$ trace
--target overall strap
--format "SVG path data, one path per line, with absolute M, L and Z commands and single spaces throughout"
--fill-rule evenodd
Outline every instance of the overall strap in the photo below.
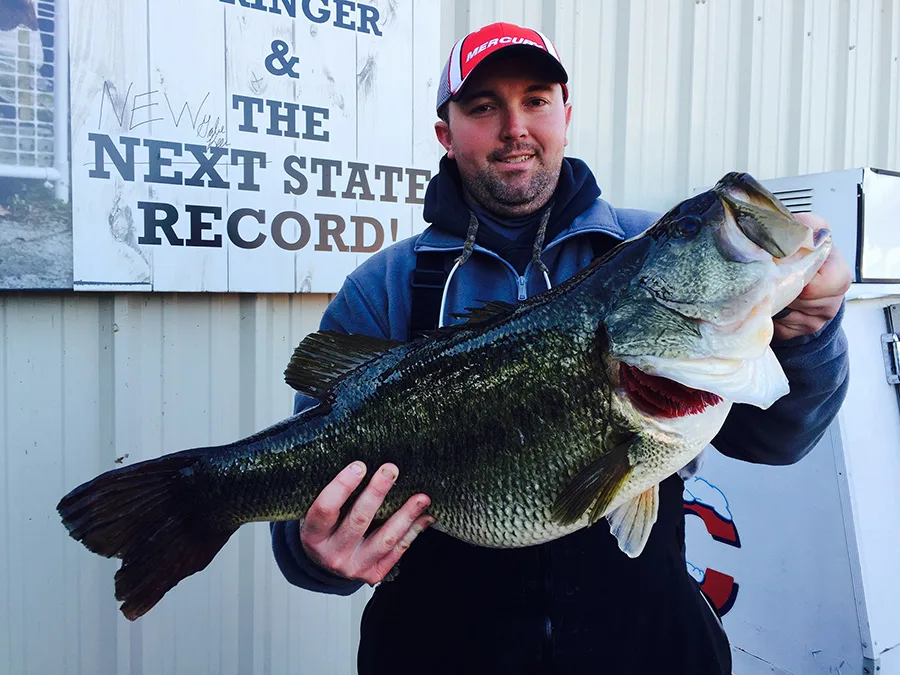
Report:
M 594 233 L 588 236 L 592 249 L 594 259 L 598 258 L 608 252 L 612 247 L 610 244 L 610 238 L 605 235 Z
M 415 339 L 423 333 L 437 328 L 442 294 L 454 258 L 459 253 L 452 251 L 445 252 L 437 251 L 418 251 L 416 255 L 416 264 L 411 281 L 411 308 L 409 328 L 409 340 Z

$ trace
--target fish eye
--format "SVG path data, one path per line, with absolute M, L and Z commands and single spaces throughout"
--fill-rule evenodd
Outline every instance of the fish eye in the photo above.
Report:
M 702 226 L 702 222 L 699 217 L 691 215 L 692 216 L 684 216 L 674 223 L 672 235 L 677 238 L 687 238 L 696 235 L 700 230 Z

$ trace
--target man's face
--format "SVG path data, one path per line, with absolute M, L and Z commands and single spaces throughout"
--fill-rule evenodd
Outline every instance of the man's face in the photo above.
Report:
M 542 66 L 542 62 L 530 57 L 506 57 L 500 55 L 478 67 L 462 90 L 460 100 L 449 102 L 449 122 L 439 121 L 435 126 L 438 139 L 457 164 L 466 190 L 482 206 L 501 216 L 521 216 L 535 212 L 548 202 L 556 187 L 566 144 L 566 133 L 571 117 L 571 106 L 564 103 L 561 86 Z

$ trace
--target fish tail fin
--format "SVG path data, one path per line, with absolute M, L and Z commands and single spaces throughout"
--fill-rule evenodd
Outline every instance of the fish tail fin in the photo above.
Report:
M 131 621 L 146 613 L 172 588 L 183 579 L 205 568 L 225 544 L 237 526 L 226 529 L 216 528 L 199 514 L 189 498 L 185 483 L 206 453 L 202 450 L 192 450 L 173 454 L 107 472 L 77 487 L 59 501 L 57 509 L 70 535 L 93 552 L 108 558 L 121 558 L 122 564 L 115 576 L 115 598 L 122 602 L 121 611 Z

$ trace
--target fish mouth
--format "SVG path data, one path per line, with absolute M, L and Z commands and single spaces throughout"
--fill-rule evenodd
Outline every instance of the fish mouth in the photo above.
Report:
M 730 258 L 735 262 L 741 262 L 741 253 L 748 254 L 757 259 L 757 251 L 761 249 L 777 260 L 790 258 L 802 250 L 813 251 L 827 244 L 831 233 L 826 227 L 815 230 L 799 220 L 769 191 L 751 176 L 745 173 L 730 173 L 721 179 L 712 190 L 722 202 L 728 214 L 742 234 L 753 246 L 738 242 L 737 250 L 722 250 L 723 241 L 717 242 L 724 255 L 738 253 L 738 259 Z
M 724 257 L 733 262 L 750 262 L 761 261 L 774 266 L 773 285 L 766 299 L 770 302 L 769 315 L 775 315 L 794 299 L 817 272 L 830 252 L 832 244 L 831 231 L 827 228 L 815 229 L 798 219 L 769 191 L 751 176 L 745 173 L 730 173 L 721 179 L 713 189 L 725 209 L 725 222 L 715 233 L 716 246 Z M 742 302 L 743 307 L 754 307 L 764 298 L 760 297 L 754 303 Z M 735 318 L 744 318 L 738 314 Z
M 769 315 L 774 316 L 793 300 L 818 271 L 831 249 L 831 231 L 827 228 L 814 229 L 798 219 L 771 193 L 751 176 L 744 173 L 730 173 L 720 180 L 712 190 L 698 198 L 698 208 L 718 211 L 722 220 L 714 230 L 713 238 L 720 255 L 730 263 L 761 263 L 771 269 L 770 283 L 750 285 L 724 303 L 722 298 L 705 302 L 692 298 L 683 298 L 670 291 L 662 279 L 642 278 L 639 283 L 659 303 L 684 317 L 719 327 L 727 328 L 743 322 L 751 312 L 766 303 L 770 304 Z
M 672 380 L 662 377 L 648 374 L 633 366 L 620 361 L 619 368 L 619 376 L 620 384 L 634 405 L 643 412 L 658 418 L 669 419 L 702 413 L 707 408 L 717 405 L 723 401 L 721 397 L 713 393 L 691 388 Z

